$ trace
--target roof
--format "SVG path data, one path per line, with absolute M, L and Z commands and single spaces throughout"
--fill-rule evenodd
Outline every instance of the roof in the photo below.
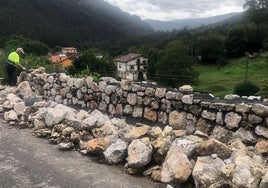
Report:
M 75 49 L 76 51 L 76 48 L 72 47 L 64 47 L 61 49 L 71 50 Z
M 114 61 L 126 62 L 130 62 L 129 61 L 133 60 L 142 56 L 141 54 L 130 53 L 130 54 L 116 58 L 115 57 Z

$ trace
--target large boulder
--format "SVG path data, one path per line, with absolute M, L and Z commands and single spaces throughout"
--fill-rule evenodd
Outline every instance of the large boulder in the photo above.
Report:
M 161 174 L 161 181 L 166 183 L 175 182 L 179 182 L 179 183 L 187 181 L 192 172 L 193 167 L 183 150 L 178 146 L 171 146 L 169 151 L 168 152 L 165 160 L 163 164 L 162 163 Z
M 147 144 L 143 142 L 139 139 L 134 139 L 130 144 L 128 148 L 128 155 L 127 160 L 129 167 L 134 168 L 138 168 L 143 167 L 148 164 L 151 160 L 152 152 L 153 152 L 153 148 L 151 144 Z
M 19 84 L 17 87 L 15 93 L 16 91 L 16 94 L 23 98 L 26 97 L 32 96 L 33 94 L 33 92 L 30 85 L 28 81 L 24 81 L 20 83 Z
M 224 185 L 229 185 L 227 180 L 226 182 L 224 174 L 222 171 L 225 167 L 226 166 L 222 159 L 221 159 L 217 157 L 213 158 L 209 156 L 206 156 L 202 157 L 198 157 L 192 173 L 196 187 L 198 188 L 213 187 L 220 187 Z
M 196 146 L 196 150 L 197 154 L 201 156 L 208 155 L 217 154 L 220 158 L 225 159 L 229 158 L 231 155 L 232 151 L 230 147 L 219 141 L 215 139 L 211 138 L 210 140 L 204 141 L 200 143 Z
M 108 138 L 95 138 L 97 139 L 93 139 L 88 142 L 86 146 L 87 151 L 89 154 L 98 155 L 102 154 L 109 146 L 110 144 L 110 139 Z
M 104 155 L 106 160 L 111 164 L 117 164 L 123 161 L 126 155 L 127 151 L 127 143 L 123 141 L 120 139 L 118 139 L 116 143 L 112 144 L 105 150 Z

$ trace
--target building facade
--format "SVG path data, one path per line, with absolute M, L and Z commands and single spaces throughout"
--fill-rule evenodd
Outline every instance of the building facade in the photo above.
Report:
M 142 54 L 137 54 L 131 53 L 130 54 L 116 58 L 114 60 L 115 63 L 117 68 L 117 76 L 121 78 L 122 79 L 124 79 L 136 81 L 147 80 L 147 69 L 148 59 L 141 55 Z

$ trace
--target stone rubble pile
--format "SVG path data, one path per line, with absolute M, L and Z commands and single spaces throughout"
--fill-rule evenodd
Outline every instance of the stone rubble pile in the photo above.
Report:
M 107 163 L 114 165 L 122 164 L 128 174 L 142 174 L 150 177 L 154 180 L 176 186 L 183 184 L 195 185 L 197 187 L 236 187 L 263 188 L 268 187 L 268 172 L 267 168 L 268 144 L 268 131 L 267 118 L 268 110 L 264 105 L 257 109 L 258 113 L 264 116 L 251 115 L 248 119 L 253 123 L 241 126 L 239 124 L 243 117 L 234 112 L 227 113 L 225 119 L 219 118 L 222 114 L 210 112 L 209 108 L 201 112 L 201 121 L 189 113 L 176 111 L 170 111 L 168 124 L 164 126 L 149 125 L 139 122 L 132 124 L 126 123 L 125 119 L 107 115 L 100 111 L 101 107 L 89 110 L 75 109 L 62 104 L 65 100 L 58 95 L 56 91 L 52 90 L 55 102 L 51 100 L 43 100 L 33 93 L 31 84 L 24 81 L 16 88 L 3 87 L 0 93 L 0 114 L 8 124 L 20 127 L 31 128 L 37 137 L 47 138 L 51 144 L 57 144 L 60 150 L 67 150 L 76 149 L 83 154 L 103 157 Z M 134 93 L 125 96 L 129 104 L 135 105 L 139 100 Z M 249 105 L 241 104 L 236 106 L 237 111 L 244 113 L 248 111 Z M 117 90 L 116 86 L 103 85 L 103 89 L 110 94 Z M 48 77 L 48 84 L 38 85 L 44 87 L 57 86 L 52 77 Z M 77 82 L 80 92 L 76 91 L 78 101 L 80 93 L 89 91 Z M 152 113 L 148 107 L 147 119 L 156 119 Z M 187 95 L 183 100 L 187 103 L 192 103 L 191 95 Z M 265 123 L 255 127 L 255 132 L 251 131 L 250 126 L 260 123 L 260 121 Z M 207 119 L 217 122 L 210 131 L 212 125 L 207 123 Z M 65 91 L 61 88 L 62 94 L 65 93 L 67 97 L 73 90 Z M 156 96 L 164 95 L 162 90 L 157 90 Z M 119 109 L 107 107 L 109 112 Z M 103 95 L 106 100 L 113 100 L 107 95 Z M 25 100 L 37 98 L 28 104 Z M 130 105 L 123 110 L 133 110 Z M 77 99 L 67 98 L 66 103 L 68 104 L 69 99 L 74 101 Z M 91 86 L 101 89 L 101 86 L 93 85 Z M 152 108 L 156 108 L 157 104 L 153 103 Z M 228 104 L 221 107 L 230 108 Z M 66 87 L 70 84 L 66 81 Z M 221 125 L 226 125 L 227 129 Z M 104 102 L 101 106 L 105 106 Z

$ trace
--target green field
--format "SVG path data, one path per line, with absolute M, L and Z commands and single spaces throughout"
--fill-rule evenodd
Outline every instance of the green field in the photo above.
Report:
M 194 90 L 197 91 L 209 93 L 213 94 L 214 96 L 223 97 L 228 94 L 232 94 L 234 89 L 235 85 L 246 80 L 246 66 L 248 60 L 248 75 L 247 80 L 258 85 L 259 85 L 260 81 L 264 79 L 268 79 L 268 52 L 259 57 L 254 59 L 243 58 L 230 60 L 226 66 L 218 68 L 216 66 L 206 65 L 198 65 L 193 68 L 199 73 L 198 81 L 199 80 L 198 84 L 193 86 Z

